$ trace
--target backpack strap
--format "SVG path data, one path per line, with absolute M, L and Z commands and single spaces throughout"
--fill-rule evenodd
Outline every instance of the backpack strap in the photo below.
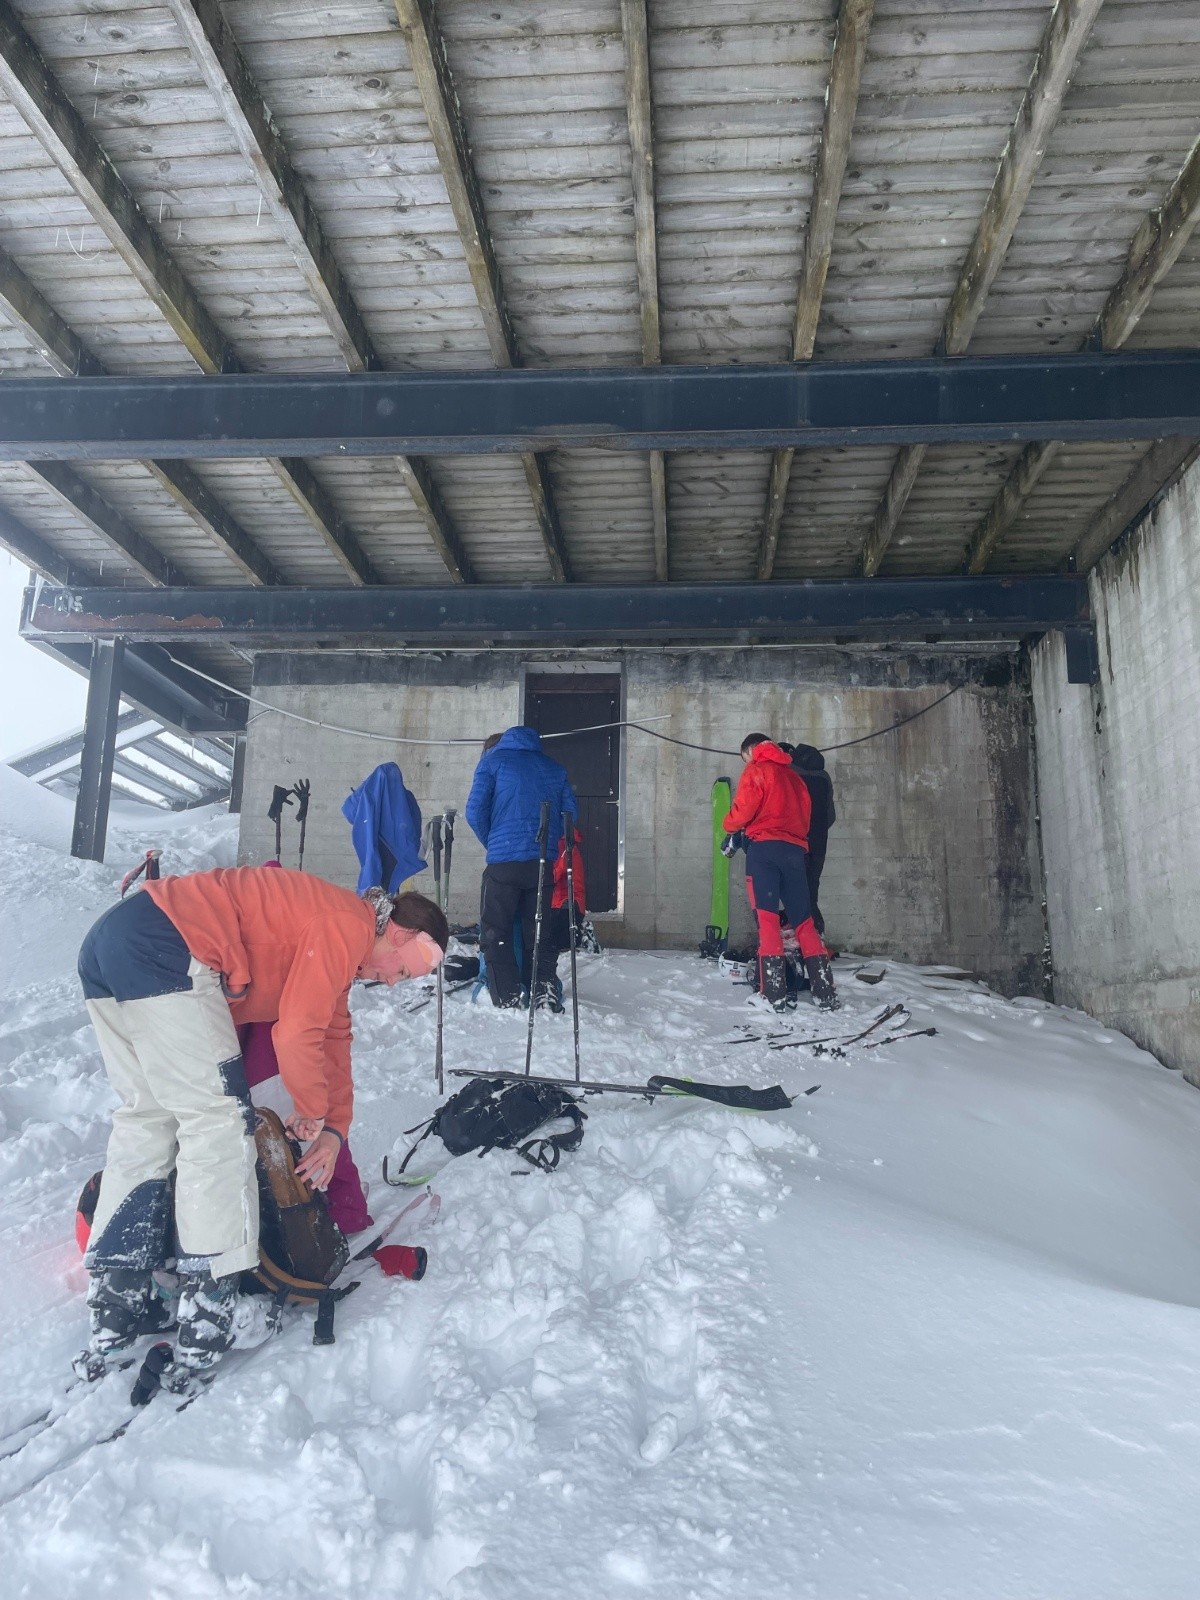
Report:
M 548 1173 L 556 1169 L 563 1153 L 571 1153 L 580 1147 L 584 1134 L 583 1122 L 585 1114 L 572 1102 L 561 1110 L 560 1116 L 570 1118 L 574 1126 L 566 1131 L 532 1139 L 517 1147 L 516 1152 L 532 1166 Z

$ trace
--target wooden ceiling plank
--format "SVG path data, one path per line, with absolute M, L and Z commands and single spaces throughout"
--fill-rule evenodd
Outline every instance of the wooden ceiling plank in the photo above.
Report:
M 262 195 L 292 253 L 309 290 L 322 311 L 350 371 L 372 370 L 382 365 L 319 218 L 294 167 L 271 114 L 217 0 L 165 0 L 190 53 L 219 106 L 244 159 L 254 171 Z
M 631 155 L 637 271 L 643 363 L 661 363 L 661 348 L 652 95 L 647 0 L 621 0 L 621 17 L 625 56 L 625 101 Z M 655 580 L 669 580 L 669 539 L 665 460 L 664 452 L 650 452 L 649 467 L 653 528 Z
M 124 517 L 87 482 L 64 463 L 53 461 L 28 463 L 27 470 L 54 493 L 117 553 L 130 563 L 150 584 L 157 586 L 175 586 L 188 581 L 174 563 L 129 525 Z
M 93 575 L 89 569 L 68 558 L 5 509 L 0 508 L 0 547 L 44 578 L 52 582 L 69 586 L 75 582 L 91 582 Z
M 855 122 L 861 80 L 875 0 L 843 0 L 838 12 L 821 137 L 805 240 L 793 331 L 792 360 L 811 360 L 819 321 L 821 304 L 832 253 L 836 220 Z M 758 578 L 765 581 L 772 576 L 795 451 L 789 449 L 773 451 L 757 569 Z
M 189 50 L 219 106 L 304 279 L 351 371 L 381 370 L 385 364 L 371 338 L 362 315 L 306 189 L 298 175 L 272 115 L 217 0 L 166 0 Z M 426 465 L 398 457 L 397 465 L 448 571 L 459 581 L 472 581 L 471 567 Z
M 1006 255 L 1061 111 L 1077 63 L 1104 0 L 1057 0 L 1038 47 L 1030 80 L 1023 96 L 976 231 L 946 309 L 935 352 L 952 355 L 965 352 Z M 901 449 L 863 547 L 862 572 L 866 577 L 877 575 L 924 461 L 925 447 L 916 445 Z
M 494 363 L 499 367 L 520 367 L 521 357 L 504 294 L 503 285 L 461 108 L 453 81 L 444 40 L 430 0 L 394 0 L 415 83 L 422 103 Z M 572 575 L 545 460 L 531 453 L 521 457 L 547 559 L 554 581 L 569 581 Z
M 103 376 L 109 370 L 59 315 L 5 251 L 0 251 L 0 309 L 25 335 L 59 376 Z M 194 473 L 181 462 L 143 462 L 183 510 L 225 551 L 245 576 L 254 583 L 269 584 L 283 581 L 261 550 Z
M 1104 303 L 1084 347 L 1118 348 L 1126 342 L 1150 303 L 1154 290 L 1173 266 L 1200 221 L 1200 141 L 1198 137 L 1162 203 L 1143 219 L 1131 241 L 1125 269 Z M 967 551 L 966 572 L 976 575 L 983 573 L 1037 481 L 1062 447 L 1060 440 L 1027 446 L 972 536 Z M 1173 467 L 1163 473 L 1163 481 L 1174 473 Z
M 5 0 L 0 0 L 0 86 L 202 371 L 211 374 L 243 370 L 233 348 L 217 326 L 184 273 L 150 225 L 132 193 L 87 127 Z M 306 466 L 298 478 L 283 461 L 270 464 L 352 580 L 360 584 L 375 581 L 375 573 L 356 536 L 347 529 Z M 307 488 L 316 489 L 316 498 L 308 497 Z
M 1116 491 L 1101 507 L 1077 542 L 1072 552 L 1074 570 L 1087 573 L 1100 560 L 1129 525 L 1188 461 L 1197 449 L 1195 440 L 1172 435 L 1155 442 Z

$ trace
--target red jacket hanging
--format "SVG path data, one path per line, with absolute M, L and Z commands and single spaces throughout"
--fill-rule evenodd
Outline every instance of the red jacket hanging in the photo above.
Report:
M 580 848 L 583 836 L 579 828 L 574 828 L 573 868 L 574 896 L 576 905 L 582 914 L 586 905 L 586 887 L 582 852 Z M 553 884 L 551 909 L 565 907 L 567 900 L 566 842 L 564 838 L 553 868 Z

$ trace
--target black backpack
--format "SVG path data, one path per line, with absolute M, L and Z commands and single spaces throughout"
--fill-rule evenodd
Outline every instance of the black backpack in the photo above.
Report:
M 532 1166 L 548 1172 L 558 1166 L 561 1154 L 576 1151 L 583 1141 L 585 1114 L 572 1096 L 560 1087 L 535 1080 L 525 1083 L 481 1076 L 470 1081 L 441 1107 L 429 1121 L 406 1132 L 422 1131 L 393 1178 L 383 1171 L 388 1183 L 397 1183 L 421 1142 L 430 1135 L 438 1136 L 453 1156 L 475 1151 L 481 1156 L 494 1148 L 513 1150 Z M 535 1138 L 537 1129 L 560 1118 L 569 1118 L 573 1125 L 570 1130 Z

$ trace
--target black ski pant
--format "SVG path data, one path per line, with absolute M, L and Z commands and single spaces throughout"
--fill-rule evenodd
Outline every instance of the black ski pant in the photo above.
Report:
M 818 932 L 823 936 L 825 928 L 825 922 L 818 903 L 820 881 L 825 861 L 827 845 L 825 840 L 815 841 L 810 837 L 806 861 L 806 872 L 812 917 Z
M 481 898 L 480 943 L 486 962 L 489 991 L 495 1007 L 519 1006 L 522 986 L 531 986 L 535 933 L 539 861 L 498 862 L 484 867 Z M 542 931 L 537 967 L 538 984 L 543 989 L 553 982 L 556 971 L 556 953 L 554 949 L 549 903 L 552 891 L 550 863 L 546 863 Z M 514 942 L 514 924 L 520 922 L 522 934 L 522 961 L 518 971 Z

